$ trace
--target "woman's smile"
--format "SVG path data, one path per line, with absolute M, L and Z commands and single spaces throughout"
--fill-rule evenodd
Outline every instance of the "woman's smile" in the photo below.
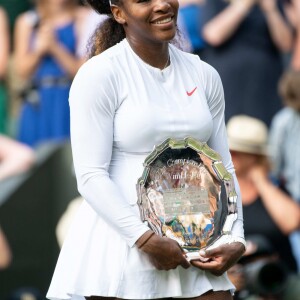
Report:
M 172 22 L 173 18 L 171 17 L 167 17 L 162 19 L 161 17 L 159 20 L 152 21 L 151 23 L 160 25 L 161 24 L 167 24 L 171 22 Z

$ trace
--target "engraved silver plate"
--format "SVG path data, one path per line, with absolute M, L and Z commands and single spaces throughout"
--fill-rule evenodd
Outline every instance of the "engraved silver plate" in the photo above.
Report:
M 237 217 L 237 196 L 231 174 L 225 169 L 220 156 L 206 144 L 188 136 L 187 138 L 180 140 L 170 138 L 154 148 L 150 155 L 145 159 L 143 175 L 139 179 L 137 185 L 138 201 L 141 217 L 155 233 L 161 236 L 166 236 L 177 241 L 182 248 L 193 258 L 197 258 L 199 250 L 210 246 L 224 234 L 229 234 L 234 221 Z

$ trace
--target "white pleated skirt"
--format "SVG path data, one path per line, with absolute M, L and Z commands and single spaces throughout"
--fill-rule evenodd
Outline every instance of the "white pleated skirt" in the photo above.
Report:
M 168 297 L 186 298 L 199 296 L 209 290 L 234 290 L 234 287 L 225 274 L 219 277 L 193 267 L 186 269 L 178 266 L 175 270 L 165 271 L 156 270 L 149 261 L 147 255 L 142 252 L 135 247 L 130 248 L 117 232 L 98 216 L 86 201 L 83 201 L 74 218 L 60 253 L 53 277 L 46 298 L 54 300 L 60 299 L 85 300 L 84 296 L 94 295 L 127 299 L 152 299 Z M 137 215 L 140 213 L 135 205 Z

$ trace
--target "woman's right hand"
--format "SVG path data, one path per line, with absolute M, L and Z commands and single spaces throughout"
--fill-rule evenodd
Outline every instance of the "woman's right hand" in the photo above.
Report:
M 187 259 L 186 260 L 185 254 L 183 250 L 176 241 L 166 237 L 161 237 L 156 234 L 153 234 L 150 239 L 148 239 L 146 243 L 142 245 L 139 249 L 148 255 L 151 262 L 158 270 L 167 270 L 174 269 L 179 265 L 186 269 L 191 266 Z M 145 235 L 148 233 L 146 231 Z
M 48 24 L 47 23 L 40 25 L 40 26 L 38 30 L 35 42 L 34 47 L 35 52 L 41 55 L 43 55 L 47 54 L 50 50 L 51 46 L 56 42 L 56 40 L 53 28 Z

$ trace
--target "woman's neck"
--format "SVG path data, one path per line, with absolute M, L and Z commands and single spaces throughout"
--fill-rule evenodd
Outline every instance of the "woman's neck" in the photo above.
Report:
M 69 5 L 67 6 L 58 6 L 54 5 L 47 3 L 49 4 L 42 4 L 37 6 L 37 10 L 39 14 L 41 19 L 58 19 L 64 16 L 70 15 L 74 10 L 74 6 Z
M 169 64 L 170 63 L 169 56 L 169 43 L 167 42 L 146 44 L 142 44 L 134 39 L 130 38 L 131 37 L 126 37 L 127 40 L 130 46 L 135 53 L 146 63 L 156 68 L 162 69 L 166 68 Z

